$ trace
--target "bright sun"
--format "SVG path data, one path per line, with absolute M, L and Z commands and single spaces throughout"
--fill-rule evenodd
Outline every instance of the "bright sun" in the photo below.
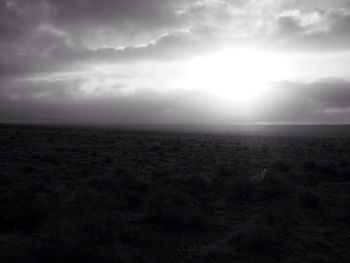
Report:
M 193 89 L 210 91 L 210 92 L 226 99 L 237 105 L 241 105 L 249 103 L 255 103 L 257 99 L 261 97 L 268 87 L 268 82 L 284 79 L 288 73 L 285 61 L 282 57 L 276 54 L 250 49 L 227 49 L 215 54 L 196 58 L 190 61 L 188 65 L 186 85 Z

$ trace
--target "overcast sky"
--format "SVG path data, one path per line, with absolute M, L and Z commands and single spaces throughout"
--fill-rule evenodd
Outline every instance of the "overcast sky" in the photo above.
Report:
M 262 123 L 350 124 L 350 1 L 342 0 L 126 0 L 0 0 L 0 122 L 21 123 L 90 123 L 113 124 L 207 124 Z

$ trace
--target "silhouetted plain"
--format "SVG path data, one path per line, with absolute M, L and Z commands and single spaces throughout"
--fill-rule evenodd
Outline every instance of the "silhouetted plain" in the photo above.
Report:
M 217 134 L 119 130 L 118 129 L 0 125 L 0 262 L 215 262 L 350 262 L 350 192 L 350 140 L 346 138 L 313 138 L 273 136 L 245 136 Z M 269 172 L 262 180 L 256 181 L 250 179 L 260 174 L 264 168 Z

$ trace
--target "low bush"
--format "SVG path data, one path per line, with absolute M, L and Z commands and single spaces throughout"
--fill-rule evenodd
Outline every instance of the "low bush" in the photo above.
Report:
M 221 179 L 226 179 L 230 177 L 230 176 L 234 174 L 234 172 L 232 168 L 227 164 L 222 164 L 218 166 L 216 174 L 217 178 L 223 180 Z
M 141 179 L 142 178 L 138 178 L 135 176 L 124 173 L 120 175 L 120 181 L 119 179 L 121 189 L 128 189 L 137 191 L 141 193 L 143 193 L 149 190 L 150 186 L 149 182 L 146 181 Z
M 324 173 L 325 181 L 332 182 L 337 182 L 335 183 L 342 182 L 346 182 L 350 180 L 350 168 L 342 168 L 337 171 L 331 168 L 330 168 Z
M 350 179 L 350 167 L 345 167 L 341 169 L 340 169 L 339 173 L 342 180 L 345 181 L 349 181 Z
M 41 172 L 40 168 L 37 167 L 32 165 L 27 165 L 23 167 L 22 172 L 25 174 L 36 174 Z
M 301 193 L 300 193 L 297 198 L 300 205 L 303 208 L 315 210 L 318 210 L 322 208 L 323 207 L 322 204 L 320 197 L 314 193 L 310 191 L 306 191 Z
M 118 208 L 119 200 L 116 200 L 113 195 L 103 192 L 98 192 L 93 189 L 87 188 L 83 188 L 77 189 L 73 192 L 71 199 L 67 202 L 65 206 L 68 213 L 72 215 L 91 216 L 97 214 L 102 214 L 109 213 Z
M 262 216 L 264 221 L 267 225 L 274 226 L 276 226 L 282 224 L 284 220 L 281 213 L 276 210 L 270 210 L 265 212 L 264 212 Z
M 302 168 L 309 171 L 313 171 L 316 170 L 317 166 L 315 162 L 313 161 L 304 161 L 302 165 Z
M 100 262 L 104 263 L 111 262 L 138 262 L 142 256 L 139 250 L 130 246 L 124 246 L 117 238 L 118 227 L 115 223 L 107 221 L 103 218 L 90 218 L 77 222 L 69 218 L 60 222 L 55 228 L 51 227 L 48 232 L 41 232 L 40 235 L 14 240 L 7 240 L 4 251 L 7 254 L 2 254 L 2 250 L 0 245 L 0 251 L 2 262 L 50 262 L 54 263 L 65 262 L 70 262 L 74 263 L 83 262 L 91 263 L 96 262 Z
M 61 161 L 58 156 L 57 156 L 50 154 L 46 154 L 44 155 L 40 158 L 40 162 L 48 164 L 57 165 L 58 165 L 62 162 Z
M 211 244 L 209 245 L 205 245 L 191 250 L 190 256 L 191 260 L 187 262 L 200 263 L 205 263 L 224 262 L 232 262 L 232 256 L 233 258 L 232 252 L 231 250 L 216 244 Z
M 17 231 L 25 233 L 32 233 L 36 231 L 41 225 L 43 220 L 43 216 L 41 210 L 35 205 L 37 204 L 27 201 L 18 203 L 12 204 L 5 206 L 0 209 L 0 232 L 10 233 L 14 231 Z
M 251 181 L 249 177 L 239 176 L 238 177 L 234 177 L 229 179 L 225 184 L 225 192 L 226 198 L 230 201 L 241 201 L 250 199 L 253 195 L 255 191 L 255 187 L 253 183 Z
M 90 179 L 87 183 L 88 186 L 97 190 L 98 191 L 106 193 L 112 193 L 116 191 L 116 189 L 119 189 L 120 187 L 119 181 L 114 178 L 103 177 L 99 176 L 94 176 L 94 177 Z
M 336 209 L 336 216 L 337 218 L 346 222 L 349 224 L 350 220 L 350 195 L 346 195 L 341 198 L 338 205 Z
M 190 196 L 178 189 L 165 189 L 163 190 L 157 190 L 149 194 L 145 201 L 145 211 L 146 217 L 152 220 L 159 221 L 163 223 L 171 225 L 192 226 L 199 226 L 203 224 L 205 220 L 205 217 L 203 212 L 193 201 Z
M 304 173 L 290 174 L 288 178 L 298 185 L 309 186 L 311 187 L 319 185 L 322 179 L 320 175 L 318 173 L 312 172 L 308 172 Z
M 196 174 L 198 175 L 193 175 L 189 177 L 186 181 L 186 184 L 189 188 L 192 193 L 197 194 L 203 192 L 205 192 L 209 190 L 209 182 L 205 176 L 200 175 Z
M 270 176 L 266 177 L 261 181 L 257 184 L 257 196 L 259 199 L 272 198 L 281 198 L 288 197 L 296 191 L 296 187 L 295 184 L 285 177 L 281 176 L 273 175 L 268 175 Z
M 266 252 L 275 250 L 278 245 L 279 239 L 276 231 L 273 227 L 266 224 L 262 222 L 257 222 L 255 223 L 251 222 L 241 227 L 239 230 L 238 230 L 233 233 L 231 237 L 227 240 L 229 244 L 233 244 L 235 248 L 239 251 L 247 251 L 262 252 Z
M 284 161 L 280 160 L 277 160 L 274 165 L 274 169 L 278 172 L 285 172 L 290 171 L 291 168 L 289 164 Z

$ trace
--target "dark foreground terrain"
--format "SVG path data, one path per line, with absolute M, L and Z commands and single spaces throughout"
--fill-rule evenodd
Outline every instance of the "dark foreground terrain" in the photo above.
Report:
M 0 262 L 177 262 L 350 262 L 350 139 L 252 136 L 238 136 L 161 132 L 142 132 L 105 129 L 0 125 Z M 263 180 L 252 181 L 251 176 L 259 176 L 263 169 L 268 169 L 267 176 Z

